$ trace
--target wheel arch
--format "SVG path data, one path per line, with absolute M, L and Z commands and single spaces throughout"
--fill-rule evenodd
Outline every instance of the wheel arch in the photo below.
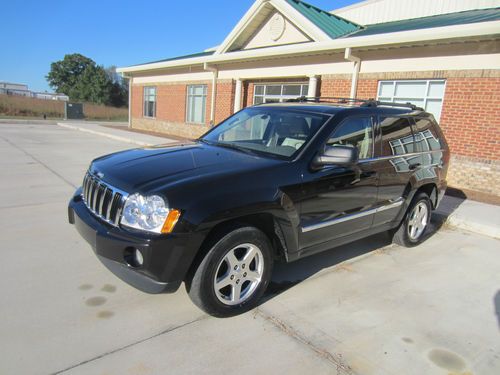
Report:
M 252 226 L 262 231 L 267 237 L 272 245 L 274 258 L 277 259 L 288 259 L 288 249 L 282 229 L 277 219 L 272 213 L 264 212 L 260 213 L 247 214 L 235 217 L 219 222 L 210 229 L 202 243 L 199 250 L 194 258 L 186 275 L 186 282 L 192 277 L 196 269 L 208 252 L 217 242 L 220 238 L 234 230 L 246 226 Z

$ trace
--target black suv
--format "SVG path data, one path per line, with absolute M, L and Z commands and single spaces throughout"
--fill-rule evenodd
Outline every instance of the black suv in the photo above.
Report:
M 292 103 L 263 104 L 243 109 L 220 124 L 195 141 L 123 151 L 95 159 L 69 204 L 69 220 L 92 247 L 100 260 L 113 273 L 136 288 L 149 293 L 175 292 L 183 281 L 193 302 L 209 314 L 220 317 L 235 315 L 255 307 L 269 283 L 274 261 L 283 260 L 290 262 L 383 231 L 390 231 L 396 244 L 414 246 L 420 242 L 429 223 L 432 210 L 436 208 L 445 190 L 449 153 L 446 142 L 432 115 L 415 106 L 365 101 L 310 100 L 303 98 Z

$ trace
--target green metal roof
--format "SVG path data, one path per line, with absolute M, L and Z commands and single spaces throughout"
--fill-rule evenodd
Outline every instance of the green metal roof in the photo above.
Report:
M 286 0 L 287 2 L 324 32 L 333 39 L 338 38 L 362 29 L 363 27 L 359 25 L 335 15 L 318 8 L 314 6 L 299 0 Z
M 489 9 L 485 9 L 465 11 L 419 18 L 409 19 L 376 24 L 371 25 L 367 25 L 365 29 L 361 30 L 347 36 L 348 37 L 353 37 L 389 33 L 422 29 L 449 26 L 482 22 L 495 21 L 500 19 L 500 8 L 493 8 Z
M 178 56 L 160 60 L 133 65 L 131 66 L 136 66 L 150 64 L 163 62 L 193 58 L 206 56 L 213 55 L 215 51 L 203 51 L 205 52 L 200 52 L 187 55 Z

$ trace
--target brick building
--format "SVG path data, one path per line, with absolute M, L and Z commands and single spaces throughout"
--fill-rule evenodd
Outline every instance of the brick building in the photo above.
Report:
M 222 43 L 217 47 L 200 53 L 118 69 L 123 75 L 130 77 L 130 124 L 133 128 L 157 131 L 191 138 L 199 136 L 211 127 L 245 106 L 266 102 L 281 101 L 303 95 L 373 98 L 389 101 L 412 102 L 433 113 L 446 135 L 452 152 L 448 181 L 451 186 L 500 195 L 500 0 L 465 0 L 457 1 L 367 0 L 348 7 L 328 12 L 298 0 L 257 0 Z

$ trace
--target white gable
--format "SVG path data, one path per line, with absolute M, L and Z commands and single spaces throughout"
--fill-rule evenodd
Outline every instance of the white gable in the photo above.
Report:
M 366 0 L 349 6 L 332 11 L 331 13 L 347 19 L 358 24 L 366 25 L 393 21 L 405 19 L 409 19 L 476 9 L 482 9 L 500 7 L 500 0 L 417 0 Z
M 250 49 L 314 41 L 326 41 L 331 39 L 326 33 L 293 7 L 285 0 L 256 0 L 252 6 L 218 48 L 215 54 L 222 54 L 228 52 L 246 49 Z
M 244 46 L 243 49 L 249 49 L 274 46 L 280 45 L 310 42 L 311 40 L 279 12 L 274 12 L 260 27 L 256 32 Z

